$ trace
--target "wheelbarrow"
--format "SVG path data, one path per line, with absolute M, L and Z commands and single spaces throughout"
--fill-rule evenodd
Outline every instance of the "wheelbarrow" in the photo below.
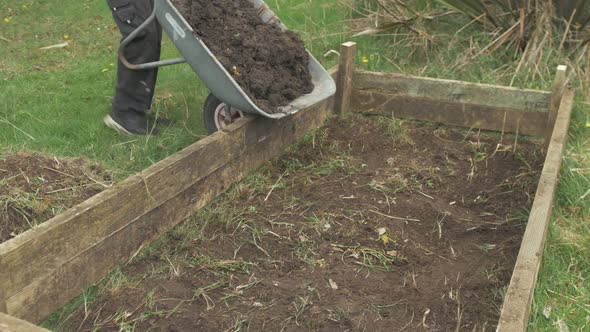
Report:
M 309 51 L 309 68 L 314 88 L 312 92 L 301 96 L 294 100 L 290 104 L 278 108 L 276 113 L 268 113 L 260 109 L 236 82 L 170 1 L 171 0 L 155 0 L 153 12 L 141 25 L 126 38 L 122 42 L 119 49 L 119 58 L 126 67 L 133 70 L 141 70 L 183 63 L 188 63 L 193 70 L 200 78 L 211 92 L 205 101 L 203 117 L 206 128 L 210 134 L 225 127 L 246 114 L 251 114 L 273 119 L 280 119 L 327 99 L 335 93 L 336 87 L 333 79 Z M 157 20 L 179 50 L 181 57 L 140 64 L 132 64 L 125 58 L 125 47 L 137 37 L 153 20 Z M 288 29 L 262 0 L 248 0 L 257 10 L 263 22 L 267 24 L 274 24 L 280 27 L 283 31 Z

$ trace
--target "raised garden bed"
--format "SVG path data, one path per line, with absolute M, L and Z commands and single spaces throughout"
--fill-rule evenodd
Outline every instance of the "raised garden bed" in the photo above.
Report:
M 499 324 L 499 330 L 524 330 L 528 319 L 528 312 L 540 261 L 572 108 L 573 94 L 564 90 L 565 72 L 560 69 L 553 92 L 523 90 L 459 82 L 419 78 L 390 74 L 354 71 L 351 65 L 355 46 L 347 43 L 342 50 L 342 61 L 338 75 L 339 89 L 336 97 L 309 108 L 281 121 L 248 118 L 230 127 L 229 131 L 217 133 L 203 140 L 43 224 L 0 245 L 0 310 L 37 324 L 83 291 L 87 287 L 97 282 L 116 266 L 138 256 L 141 248 L 161 235 L 227 190 L 229 186 L 272 158 L 313 129 L 320 127 L 330 114 L 345 112 L 377 113 L 470 127 L 472 135 L 479 128 L 498 131 L 495 142 L 504 146 L 513 145 L 524 147 L 522 134 L 543 135 L 548 138 L 545 160 L 507 294 Z M 375 308 L 370 314 L 402 316 L 411 324 L 440 324 L 445 327 L 453 326 L 451 318 L 436 323 L 441 314 L 455 312 L 463 306 L 464 314 L 478 320 L 483 316 L 474 315 L 466 305 L 451 301 L 467 295 L 455 287 L 447 299 L 447 306 L 422 308 L 427 301 L 413 307 L 414 317 L 403 309 L 390 309 L 406 300 L 415 299 L 423 284 L 418 273 L 423 273 L 429 264 L 440 264 L 447 259 L 452 260 L 452 250 L 460 250 L 464 253 L 487 255 L 486 250 L 506 253 L 505 257 L 494 257 L 503 268 L 497 275 L 498 283 L 507 281 L 511 254 L 515 254 L 520 231 L 513 230 L 498 238 L 486 233 L 491 225 L 482 226 L 482 234 L 449 217 L 442 219 L 445 214 L 413 215 L 406 211 L 400 215 L 395 213 L 388 198 L 373 198 L 385 185 L 379 182 L 358 183 L 356 188 L 340 178 L 333 187 L 358 191 L 372 204 L 363 211 L 363 216 L 345 215 L 359 223 L 359 227 L 348 227 L 356 236 L 338 238 L 336 231 L 331 239 L 329 229 L 346 228 L 346 219 L 333 218 L 329 227 L 319 222 L 319 229 L 309 228 L 304 235 L 309 239 L 322 244 L 314 253 L 322 254 L 320 261 L 305 265 L 306 275 L 317 278 L 311 288 L 321 289 L 321 294 L 337 302 L 348 298 L 346 291 L 355 292 L 355 287 L 375 297 Z M 380 281 L 369 287 L 359 282 L 365 278 L 379 278 L 387 272 L 372 272 L 358 263 L 366 257 L 376 266 L 369 251 L 363 252 L 360 248 L 372 248 L 382 253 L 381 257 L 392 262 L 388 267 L 411 272 L 406 278 L 407 284 L 397 289 L 399 296 L 409 296 L 384 302 L 391 288 L 386 289 L 384 295 L 368 292 L 378 290 Z M 303 280 L 302 265 L 287 266 L 297 257 L 293 251 L 287 252 L 279 245 L 275 251 L 254 239 L 236 254 L 267 257 L 264 251 L 278 258 L 276 273 L 288 273 L 289 268 Z M 268 179 L 277 183 L 266 202 L 262 196 L 255 196 L 261 205 L 252 204 L 263 216 L 266 211 L 271 222 L 278 222 L 270 217 L 277 210 L 263 210 L 269 200 L 285 208 L 280 198 L 286 196 L 289 186 L 278 185 L 290 178 L 295 189 L 304 187 L 283 170 L 289 169 L 278 167 Z M 458 194 L 438 192 L 434 195 L 427 194 L 428 180 L 422 176 L 417 178 L 423 190 L 409 192 L 415 202 L 430 203 L 429 207 L 446 212 L 460 202 Z M 402 150 L 402 146 L 368 146 L 360 154 L 376 148 L 378 158 L 373 162 L 364 162 L 370 170 L 389 169 L 405 163 L 395 159 L 394 148 Z M 216 296 L 211 277 L 211 271 L 202 270 L 202 279 L 194 276 L 195 288 L 196 300 L 192 305 L 206 308 L 206 296 Z M 309 294 L 295 292 L 306 290 L 296 287 L 279 288 L 284 295 L 289 291 L 304 297 L 282 306 L 292 308 L 292 313 L 300 312 L 320 315 L 310 310 L 310 301 L 318 302 L 315 293 L 306 288 Z M 257 267 L 247 264 L 235 267 L 228 263 L 230 268 L 248 270 L 252 273 L 235 273 L 237 279 L 228 281 L 235 291 L 237 286 L 253 283 L 250 295 L 255 293 L 263 279 L 249 279 Z M 336 171 L 327 176 L 342 176 L 347 168 L 339 169 L 339 165 L 361 167 L 352 176 L 363 173 L 363 161 L 347 160 L 344 155 L 330 167 L 336 167 Z M 278 226 L 266 229 L 278 234 L 277 240 L 269 240 L 275 235 L 265 234 L 270 244 L 290 236 L 301 243 L 307 242 L 296 233 Z M 232 260 L 234 256 L 223 250 L 231 250 L 230 242 L 225 246 L 209 247 L 202 241 L 207 255 Z M 462 234 L 483 242 L 471 247 L 463 243 L 451 248 L 437 240 L 448 239 L 452 245 Z M 338 276 L 319 283 L 322 269 L 337 267 Z M 475 221 L 507 222 L 499 226 L 518 225 L 507 220 L 505 215 L 495 220 L 462 218 Z M 393 165 L 378 165 L 376 161 L 384 159 L 383 150 L 391 154 Z M 268 296 L 272 297 L 277 287 L 266 274 Z M 299 319 L 306 316 L 291 315 L 289 321 L 294 329 L 298 324 L 306 324 Z M 457 138 L 450 134 L 432 138 L 438 143 Z M 399 286 L 403 276 L 396 275 L 389 287 Z M 252 301 L 251 308 L 256 309 L 271 302 Z M 423 227 L 410 228 L 411 219 L 419 220 Z M 411 246 L 410 241 L 419 243 L 432 253 Z M 517 133 L 518 140 L 506 140 L 509 132 Z M 497 150 L 493 158 L 504 156 L 511 152 Z M 344 313 L 334 307 L 333 317 L 341 317 Z M 329 197 L 330 193 L 319 190 L 313 194 Z M 271 261 L 269 266 L 261 266 L 266 271 L 273 271 L 274 265 Z M 290 220 L 302 229 L 305 221 Z M 326 218 L 331 216 L 318 210 L 317 217 Z M 366 229 L 362 228 L 362 219 L 372 223 Z M 216 298 L 216 307 L 219 311 L 224 304 Z M 346 273 L 360 270 L 355 279 Z M 461 145 L 453 146 L 454 150 L 464 148 L 464 140 Z M 508 209 L 501 212 L 512 216 L 513 210 Z M 400 173 L 408 176 L 412 173 L 400 169 Z M 310 262 L 315 260 L 315 254 L 309 253 Z M 422 266 L 411 261 L 429 263 Z M 243 204 L 249 199 L 237 198 Z M 490 188 L 479 189 L 499 193 Z M 351 196 L 343 192 L 341 199 Z M 379 235 L 381 228 L 385 228 L 385 234 Z M 384 241 L 382 235 L 388 235 L 388 241 Z M 488 321 L 490 327 L 498 322 Z M 329 313 L 322 311 L 329 321 Z M 4 316 L 0 316 L 0 322 L 5 322 Z M 358 245 L 350 242 L 357 238 Z M 148 256 L 144 260 L 158 259 Z M 328 244 L 338 244 L 344 247 L 332 246 Z M 485 315 L 490 321 L 495 317 Z M 266 222 L 254 220 L 254 224 Z M 320 234 L 328 234 L 327 240 Z M 482 284 L 479 289 L 488 289 Z M 333 137 L 336 144 L 339 137 Z M 340 254 L 340 261 L 334 259 Z M 515 174 L 507 171 L 505 175 Z M 326 188 L 331 184 L 323 183 Z M 460 285 L 461 277 L 456 282 Z
M 142 252 L 113 278 L 124 282 L 108 282 L 95 301 L 79 308 L 65 323 L 63 330 L 120 330 L 122 326 L 131 326 L 140 331 L 151 329 L 217 331 L 230 330 L 239 324 L 252 331 L 313 330 L 414 329 L 420 326 L 435 330 L 477 330 L 494 327 L 498 321 L 503 289 L 509 282 L 543 162 L 540 144 L 521 139 L 515 147 L 515 139 L 396 120 L 358 115 L 333 118 L 285 155 L 239 183 L 219 200 L 167 234 L 156 246 Z

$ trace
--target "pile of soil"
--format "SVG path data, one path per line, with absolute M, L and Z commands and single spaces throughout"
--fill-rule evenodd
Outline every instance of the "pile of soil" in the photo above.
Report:
M 277 107 L 288 105 L 294 99 L 313 90 L 310 73 L 308 68 L 309 60 L 304 44 L 297 34 L 289 31 L 283 31 L 277 26 L 263 23 L 253 5 L 248 0 L 173 0 L 172 2 L 230 74 L 255 103 L 264 111 L 274 113 Z
M 542 154 L 535 143 L 519 139 L 516 147 L 508 139 L 412 123 L 400 123 L 361 117 L 333 118 L 326 127 L 309 136 L 293 150 L 236 186 L 221 199 L 171 232 L 137 257 L 101 289 L 95 301 L 80 308 L 66 324 L 65 330 L 85 330 L 116 331 L 132 325 L 137 330 L 186 331 L 312 331 L 402 331 L 494 331 L 499 316 L 504 287 L 508 285 L 541 169 Z
M 0 243 L 5 241 L 45 221 L 71 207 L 93 196 L 112 184 L 112 176 L 99 166 L 91 163 L 81 158 L 73 158 L 61 159 L 41 154 L 19 153 L 0 158 Z

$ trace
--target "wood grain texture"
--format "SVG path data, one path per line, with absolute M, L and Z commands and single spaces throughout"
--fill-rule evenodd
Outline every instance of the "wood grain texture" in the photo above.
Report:
M 0 287 L 0 313 L 7 313 L 7 309 L 5 300 L 6 298 L 4 294 L 4 290 Z M 0 263 L 0 267 L 2 267 L 3 266 L 1 260 Z
M 353 77 L 354 89 L 381 92 L 386 94 L 428 99 L 462 104 L 487 106 L 491 108 L 520 110 L 534 112 L 548 112 L 552 93 L 544 91 L 521 89 L 492 85 L 431 78 L 418 77 L 393 73 L 381 73 L 356 70 Z
M 356 43 L 352 42 L 348 42 L 341 45 L 340 52 L 340 60 L 338 68 L 338 73 L 336 81 L 337 87 L 337 91 L 335 97 L 335 111 L 337 114 L 341 114 L 350 112 L 351 94 L 352 94 L 354 66 L 356 53 Z
M 566 91 L 562 99 L 545 162 L 521 246 L 503 306 L 500 320 L 497 331 L 526 331 L 529 319 L 531 305 L 539 270 L 541 265 L 543 252 L 561 166 L 564 151 L 567 139 L 574 99 L 574 92 Z
M 564 92 L 567 84 L 567 66 L 561 65 L 557 67 L 556 75 L 552 86 L 550 106 L 547 123 L 544 135 L 545 139 L 545 148 L 547 149 L 551 141 L 551 137 L 555 126 L 555 123 L 562 98 Z
M 374 114 L 439 123 L 470 128 L 477 128 L 509 133 L 516 133 L 535 136 L 542 136 L 545 132 L 547 112 L 526 111 L 510 108 L 504 109 L 490 106 L 461 103 L 445 100 L 438 100 L 400 94 L 392 94 L 378 91 L 354 90 L 351 107 L 357 111 L 369 114 Z
M 115 266 L 127 260 L 144 244 L 158 237 L 224 191 L 232 184 L 270 159 L 278 155 L 288 146 L 311 130 L 321 126 L 333 110 L 333 97 L 283 120 L 272 120 L 261 118 L 247 118 L 232 126 L 225 132 L 219 132 L 206 138 L 107 191 L 94 197 L 69 211 L 47 222 L 38 228 L 0 246 L 0 258 L 3 262 L 1 286 L 6 290 L 6 303 L 9 314 L 35 322 L 39 322 L 79 294 L 86 288 L 99 280 Z
M 30 323 L 2 313 L 0 313 L 0 332 L 49 332 L 49 330 L 40 327 Z

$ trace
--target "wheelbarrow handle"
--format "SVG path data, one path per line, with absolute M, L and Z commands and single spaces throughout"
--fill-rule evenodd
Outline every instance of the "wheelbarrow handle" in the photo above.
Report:
M 129 45 L 144 29 L 156 19 L 156 9 L 154 6 L 154 9 L 149 17 L 138 27 L 121 42 L 118 52 L 119 52 L 119 58 L 122 64 L 129 69 L 134 70 L 142 70 L 149 69 L 176 64 L 185 63 L 186 59 L 182 57 L 175 58 L 140 64 L 133 64 L 128 61 L 125 55 L 125 47 Z

